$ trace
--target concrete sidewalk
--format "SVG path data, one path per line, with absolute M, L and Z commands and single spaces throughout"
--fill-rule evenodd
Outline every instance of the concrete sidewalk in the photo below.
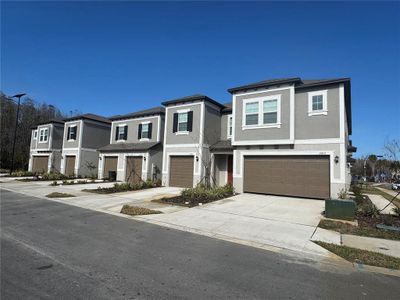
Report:
M 381 213 L 384 214 L 396 215 L 396 213 L 392 210 L 397 207 L 393 204 L 394 203 L 389 204 L 390 202 L 382 196 L 381 195 L 371 194 L 367 194 L 367 195 L 375 206 L 376 206 L 378 210 L 382 210 Z
M 400 241 L 375 238 L 360 236 L 351 235 L 343 234 L 342 237 L 342 244 L 345 246 L 376 252 L 391 256 L 400 258 Z

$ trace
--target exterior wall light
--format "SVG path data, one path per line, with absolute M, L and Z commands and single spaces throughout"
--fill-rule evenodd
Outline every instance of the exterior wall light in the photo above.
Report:
M 335 156 L 334 160 L 336 164 L 337 163 L 339 162 L 339 156 Z
M 196 162 L 200 161 L 199 160 L 199 157 L 197 155 L 196 157 Z

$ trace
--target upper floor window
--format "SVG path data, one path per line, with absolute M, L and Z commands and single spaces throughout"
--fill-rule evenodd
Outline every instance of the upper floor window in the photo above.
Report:
M 186 133 L 186 134 L 192 131 L 193 115 L 193 111 L 187 110 L 183 111 L 179 111 L 173 115 L 173 132 L 178 134 L 181 133 Z
M 33 138 L 36 139 L 37 139 L 38 134 L 38 130 L 34 130 Z
M 280 127 L 280 95 L 261 97 L 256 99 L 244 100 L 244 117 L 243 128 L 246 129 L 257 128 Z
M 73 125 L 68 127 L 67 135 L 67 139 L 68 141 L 75 140 L 76 140 L 77 130 L 77 126 L 75 125 Z
M 43 142 L 44 143 L 48 141 L 48 128 L 42 128 L 41 130 L 40 128 L 39 135 L 39 142 Z
M 138 139 L 151 139 L 152 127 L 152 123 L 148 122 L 143 123 L 139 124 L 138 135 Z
M 228 115 L 228 119 L 227 130 L 228 130 L 227 133 L 227 137 L 230 138 L 231 138 L 233 129 L 233 119 L 232 115 Z
M 318 115 L 327 115 L 327 90 L 322 91 L 308 92 L 308 114 L 309 116 Z
M 119 141 L 127 140 L 128 125 L 118 125 L 116 128 L 116 140 Z

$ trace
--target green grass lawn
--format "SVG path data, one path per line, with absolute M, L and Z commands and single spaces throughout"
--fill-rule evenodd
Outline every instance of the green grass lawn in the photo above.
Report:
M 336 221 L 328 220 L 321 220 L 318 227 L 339 232 L 342 234 L 350 234 L 354 235 L 385 239 L 396 240 L 400 240 L 400 233 L 395 231 L 387 231 L 382 229 L 378 229 L 373 227 L 362 227 L 356 226 L 346 223 Z
M 390 256 L 379 253 L 354 248 L 345 246 L 341 246 L 318 241 L 314 242 L 322 247 L 351 262 L 356 263 L 360 263 L 368 265 L 381 267 L 393 269 L 400 270 L 400 258 Z

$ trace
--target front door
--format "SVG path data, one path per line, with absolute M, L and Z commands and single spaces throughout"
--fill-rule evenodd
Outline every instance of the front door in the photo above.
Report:
M 228 184 L 233 185 L 233 155 L 228 155 L 227 162 L 227 171 L 228 175 L 227 176 L 227 182 Z

